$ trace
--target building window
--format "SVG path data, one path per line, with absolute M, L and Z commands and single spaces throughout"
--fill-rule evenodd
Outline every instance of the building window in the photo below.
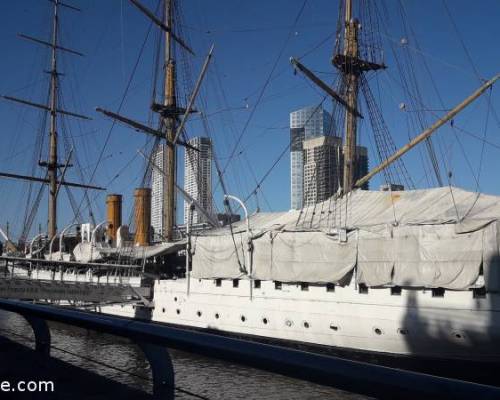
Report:
M 304 282 L 301 282 L 300 286 L 302 291 L 308 291 L 309 289 L 309 284 Z
M 254 283 L 254 288 L 259 289 L 261 288 L 261 281 L 259 280 L 255 280 Z
M 221 287 L 222 279 L 217 279 L 216 278 L 215 283 L 217 287 Z
M 326 286 L 326 291 L 329 292 L 335 292 L 335 285 L 332 283 L 328 283 Z
M 275 290 L 281 290 L 282 288 L 282 282 L 278 281 L 276 281 L 274 282 L 275 286 Z
M 233 287 L 235 288 L 239 287 L 239 280 L 237 279 L 233 279 Z

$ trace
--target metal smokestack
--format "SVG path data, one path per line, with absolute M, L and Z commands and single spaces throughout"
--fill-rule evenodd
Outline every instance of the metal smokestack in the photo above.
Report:
M 151 188 L 137 188 L 134 193 L 134 197 L 135 203 L 134 207 L 135 225 L 136 230 L 135 235 L 135 246 L 145 246 L 149 245 L 151 220 Z
M 113 244 L 116 244 L 117 234 L 117 229 L 121 226 L 122 222 L 122 195 L 116 194 L 109 194 L 106 199 L 107 215 L 108 226 L 107 231 L 108 237 L 111 238 Z

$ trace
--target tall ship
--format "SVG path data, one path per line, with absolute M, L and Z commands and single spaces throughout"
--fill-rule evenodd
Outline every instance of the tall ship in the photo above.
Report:
M 337 143 L 329 148 L 331 163 L 321 167 L 321 149 L 301 139 L 299 151 L 314 169 L 303 171 L 304 191 L 300 208 L 284 212 L 249 212 L 246 200 L 230 194 L 223 178 L 225 170 L 213 156 L 223 195 L 225 215 L 217 216 L 198 188 L 195 195 L 178 186 L 178 149 L 183 146 L 189 168 L 201 168 L 203 144 L 189 139 L 187 123 L 191 115 L 202 112 L 194 106 L 212 57 L 213 46 L 207 54 L 198 79 L 182 105 L 178 91 L 176 55 L 194 52 L 182 38 L 176 24 L 177 0 L 165 0 L 155 13 L 136 0 L 130 1 L 159 31 L 163 40 L 158 56 L 163 72 L 161 89 L 149 106 L 158 117 L 158 126 L 145 125 L 119 113 L 97 108 L 98 113 L 155 138 L 155 146 L 149 154 L 142 152 L 147 170 L 161 180 L 161 231 L 151 232 L 151 179 L 135 191 L 133 226 L 122 224 L 121 195 L 107 195 L 107 219 L 102 224 L 82 223 L 71 244 L 66 244 L 56 226 L 58 188 L 71 185 L 92 191 L 103 188 L 82 183 L 70 184 L 63 179 L 68 164 L 57 161 L 56 114 L 83 117 L 57 107 L 57 51 L 67 51 L 57 44 L 57 8 L 62 4 L 55 0 L 54 36 L 49 46 L 52 50 L 50 124 L 50 160 L 43 165 L 48 175 L 41 180 L 50 187 L 48 235 L 31 239 L 16 255 L 14 243 L 3 233 L 12 249 L 3 258 L 8 268 L 15 268 L 33 279 L 32 262 L 40 261 L 35 273 L 38 280 L 53 277 L 55 264 L 61 281 L 96 282 L 106 276 L 98 267 L 128 270 L 113 277 L 134 287 L 149 285 L 151 292 L 122 301 L 76 303 L 92 311 L 238 336 L 366 358 L 386 358 L 402 364 L 419 361 L 429 369 L 441 361 L 497 364 L 500 360 L 500 284 L 499 263 L 500 197 L 464 190 L 444 182 L 437 171 L 439 186 L 428 189 L 416 189 L 401 157 L 418 146 L 426 148 L 431 160 L 437 159 L 431 136 L 444 125 L 452 123 L 459 113 L 493 87 L 499 75 L 481 83 L 476 90 L 456 106 L 444 111 L 399 149 L 389 133 L 368 81 L 386 68 L 374 26 L 368 25 L 376 18 L 365 8 L 370 1 L 341 0 L 332 61 L 337 77 L 333 85 L 323 81 L 297 58 L 290 58 L 291 67 L 333 102 L 331 131 L 319 141 Z M 359 138 L 360 120 L 370 121 L 379 163 L 368 172 Z M 186 202 L 186 224 L 177 224 L 177 194 Z M 379 173 L 385 182 L 381 190 L 368 190 L 368 181 Z M 328 190 L 324 193 L 317 188 L 327 180 Z M 29 179 L 18 175 L 2 173 L 3 177 Z M 197 169 L 194 187 L 202 179 Z M 300 127 L 294 134 L 304 135 Z

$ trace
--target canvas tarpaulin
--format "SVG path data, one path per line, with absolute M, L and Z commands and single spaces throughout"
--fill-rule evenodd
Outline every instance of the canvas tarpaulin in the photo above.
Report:
M 456 234 L 453 223 L 445 225 L 422 225 L 399 227 L 384 230 L 376 234 L 360 234 L 358 257 L 358 282 L 370 286 L 391 285 L 421 287 L 441 287 L 450 289 L 463 290 L 473 286 L 479 276 L 483 255 L 483 230 L 468 233 Z
M 277 213 L 258 213 L 250 217 L 253 250 L 250 257 L 254 279 L 305 282 L 336 282 L 357 266 L 357 281 L 371 286 L 390 285 L 436 287 L 463 290 L 475 285 L 483 262 L 487 288 L 499 288 L 498 253 L 499 237 L 497 223 L 500 212 L 500 198 L 466 191 L 455 188 L 437 188 L 435 189 L 394 192 L 356 191 L 339 199 L 332 199 L 303 210 Z M 196 239 L 196 250 L 193 256 L 193 274 L 198 277 L 234 278 L 245 275 L 238 263 L 235 247 L 229 229 L 222 228 L 202 233 Z M 242 221 L 232 226 L 237 244 L 239 260 L 244 264 L 246 249 L 246 223 Z M 340 225 L 349 232 L 347 243 L 341 243 L 336 235 L 330 235 Z
M 354 267 L 356 263 L 356 252 L 357 242 L 355 233 L 346 243 L 340 243 L 337 237 L 327 235 L 322 232 L 285 232 L 263 235 L 254 241 L 253 278 L 261 280 L 272 280 L 286 282 L 301 282 L 320 283 L 337 282 L 346 276 Z
M 194 237 L 192 247 L 193 256 L 192 261 L 192 276 L 196 278 L 224 278 L 235 279 L 245 275 L 245 251 L 244 253 L 245 239 L 244 234 L 238 233 L 233 236 L 229 235 L 212 236 Z

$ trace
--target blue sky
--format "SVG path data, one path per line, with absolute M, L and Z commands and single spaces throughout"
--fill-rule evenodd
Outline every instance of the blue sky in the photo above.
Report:
M 300 56 L 314 48 L 302 61 L 327 81 L 332 81 L 334 70 L 330 63 L 338 8 L 338 0 L 309 0 L 296 26 L 291 28 L 304 0 L 247 1 L 243 0 L 182 0 L 183 30 L 197 55 L 191 59 L 191 80 L 195 80 L 210 44 L 215 43 L 214 62 L 210 68 L 197 106 L 210 115 L 210 129 L 221 165 L 225 164 L 254 107 L 255 109 L 228 170 L 227 181 L 230 193 L 246 197 L 288 144 L 289 113 L 298 108 L 319 103 L 323 96 L 299 75 L 294 75 L 288 60 L 290 56 Z M 79 160 L 88 180 L 111 126 L 111 121 L 94 111 L 96 106 L 117 110 L 149 28 L 148 20 L 125 0 L 74 0 L 70 3 L 82 7 L 82 13 L 61 9 L 61 45 L 86 53 L 85 58 L 62 54 L 59 69 L 66 74 L 61 83 L 65 108 L 91 116 L 90 122 L 65 121 L 77 144 Z M 402 49 L 400 42 L 405 37 L 401 25 L 399 0 L 384 0 L 389 15 L 380 22 L 387 70 L 371 79 L 372 90 L 382 109 L 389 129 L 397 145 L 403 144 L 419 130 L 408 125 L 408 112 L 400 110 L 400 103 L 409 103 L 402 90 L 391 48 L 413 54 L 415 72 L 426 111 L 442 109 L 423 64 L 425 59 L 447 110 L 454 106 L 480 85 L 441 0 L 401 0 L 418 43 L 408 38 L 408 48 Z M 51 2 L 37 0 L 25 0 L 14 2 L 0 2 L 0 49 L 3 56 L 0 65 L 0 93 L 44 102 L 47 94 L 49 58 L 47 49 L 15 37 L 18 32 L 46 39 L 50 37 Z M 500 194 L 496 176 L 500 166 L 499 148 L 487 144 L 483 151 L 481 140 L 446 126 L 434 138 L 443 176 L 451 169 L 453 185 L 476 191 L 476 183 L 471 172 L 481 170 L 479 185 L 482 192 Z M 500 34 L 500 2 L 493 0 L 472 3 L 466 0 L 447 0 L 447 4 L 480 77 L 489 78 L 500 71 L 500 53 L 495 43 Z M 133 189 L 139 185 L 143 161 L 135 152 L 146 144 L 146 136 L 117 124 L 112 131 L 98 173 L 92 183 L 108 187 L 108 192 L 122 193 L 126 197 L 125 220 L 130 214 Z M 39 159 L 34 142 L 40 125 L 40 113 L 6 101 L 0 101 L 0 171 L 31 174 L 33 159 Z M 148 121 L 156 32 L 152 29 L 120 113 L 144 122 Z M 289 206 L 289 158 L 287 153 L 265 180 L 256 202 L 255 195 L 248 203 L 253 211 L 257 204 L 264 210 L 286 210 Z M 499 123 L 490 111 L 487 123 L 488 94 L 455 119 L 455 125 L 500 146 Z M 9 222 L 15 235 L 21 231 L 28 185 L 3 179 L 0 183 L 0 227 Z M 434 186 L 436 181 L 427 177 L 421 159 L 426 157 L 424 146 L 405 156 L 404 160 L 418 187 Z M 361 124 L 360 142 L 369 148 L 371 166 L 377 165 L 368 120 Z M 60 199 L 60 229 L 71 219 L 72 213 L 65 194 Z M 92 196 L 97 220 L 104 219 L 104 195 Z M 44 196 L 33 226 L 46 225 L 46 200 Z M 195 117 L 188 127 L 189 137 L 205 134 Z M 494 88 L 489 101 L 500 117 L 498 92 Z M 443 112 L 429 111 L 424 114 L 428 124 Z M 143 4 L 154 10 L 158 0 L 143 0 Z M 70 171 L 68 179 L 81 181 L 75 171 Z M 270 81 L 257 105 L 263 85 L 271 75 Z M 382 181 L 378 176 L 370 184 L 376 189 Z M 75 189 L 74 195 L 78 204 L 82 195 Z M 219 192 L 215 199 L 221 205 Z M 181 86 L 185 80 L 180 74 Z

